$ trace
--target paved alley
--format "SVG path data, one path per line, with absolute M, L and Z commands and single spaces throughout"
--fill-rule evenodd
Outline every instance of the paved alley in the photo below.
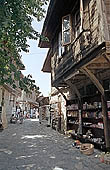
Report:
M 105 165 L 107 164 L 100 163 L 99 158 L 95 158 L 95 156 L 100 152 L 97 150 L 95 150 L 94 154 L 90 156 L 88 156 L 81 154 L 79 150 L 73 147 L 72 144 L 73 140 L 65 136 L 60 134 L 48 127 L 47 128 L 45 124 L 39 124 L 39 122 L 34 120 L 25 120 L 23 124 L 9 124 L 9 127 L 0 133 L 0 170 L 77 170 L 81 169 L 86 170 L 108 170 L 110 169 L 110 165 Z

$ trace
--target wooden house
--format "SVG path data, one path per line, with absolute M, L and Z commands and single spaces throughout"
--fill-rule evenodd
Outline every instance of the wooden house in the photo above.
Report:
M 39 45 L 42 48 L 50 48 L 44 63 L 43 70 L 45 72 L 51 72 L 52 82 L 52 86 L 57 88 L 62 87 L 68 87 L 71 91 L 72 97 L 70 101 L 67 101 L 67 106 L 71 106 L 72 110 L 67 109 L 67 117 L 68 129 L 75 129 L 76 132 L 78 129 L 80 134 L 85 135 L 88 131 L 89 128 L 95 137 L 96 138 L 101 138 L 105 137 L 106 149 L 110 148 L 110 130 L 109 115 L 110 87 L 110 1 L 108 0 L 56 0 L 57 1 L 51 0 L 49 6 L 47 14 L 42 31 L 42 35 L 48 38 L 50 41 L 44 41 L 40 40 Z M 104 124 L 104 128 L 99 128 L 100 124 Z M 96 140 L 98 144 L 102 142 Z M 78 124 L 76 120 L 78 116 Z M 101 111 L 101 115 L 99 114 Z

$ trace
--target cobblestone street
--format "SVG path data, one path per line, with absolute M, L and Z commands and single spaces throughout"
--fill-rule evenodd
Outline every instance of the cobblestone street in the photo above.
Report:
M 99 158 L 95 158 L 95 156 L 100 153 L 99 152 L 98 150 L 95 150 L 94 154 L 90 156 L 88 156 L 81 154 L 79 150 L 73 147 L 72 144 L 73 140 L 65 136 L 60 134 L 48 127 L 47 128 L 45 124 L 39 124 L 39 122 L 32 120 L 25 120 L 23 124 L 9 124 L 9 127 L 0 133 L 0 170 L 77 170 L 81 169 L 86 170 L 108 170 L 110 169 L 110 165 L 105 165 L 107 164 L 100 163 Z

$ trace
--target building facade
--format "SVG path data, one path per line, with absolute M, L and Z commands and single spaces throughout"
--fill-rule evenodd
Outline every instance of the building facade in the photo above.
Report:
M 109 109 L 109 103 L 110 97 L 109 93 L 110 87 L 110 26 L 110 2 L 107 0 L 80 0 L 72 1 L 74 0 L 65 1 L 67 0 L 55 1 L 51 0 L 50 3 L 47 14 L 42 31 L 42 35 L 47 37 L 50 41 L 41 41 L 40 39 L 39 45 L 41 48 L 45 47 L 50 48 L 44 63 L 43 70 L 45 72 L 51 72 L 52 82 L 52 86 L 57 88 L 64 87 L 69 87 L 69 91 L 71 91 L 71 99 L 67 102 L 68 110 L 67 116 L 69 129 L 73 129 L 78 124 L 78 128 L 75 128 L 75 131 L 79 131 L 80 134 L 86 134 L 88 130 L 87 123 L 92 123 L 97 129 L 97 133 L 91 126 L 88 128 L 92 129 L 92 133 L 97 137 L 95 138 L 100 138 L 104 135 L 106 148 L 110 148 L 110 139 L 109 134 L 110 130 Z M 99 129 L 100 120 L 104 127 L 101 132 L 100 127 Z M 84 120 L 91 117 L 93 112 L 92 120 Z M 78 123 L 77 122 L 74 117 L 78 118 Z M 98 123 L 96 120 L 97 116 L 99 121 Z M 99 115 L 101 111 L 101 118 Z M 100 131 L 102 136 L 99 135 Z M 96 122 L 94 124 L 94 119 Z
M 36 93 L 33 89 L 33 91 L 29 93 L 30 92 L 26 93 L 23 89 L 22 92 L 21 96 L 17 98 L 17 107 L 19 108 L 20 107 L 23 113 L 24 112 L 31 114 L 32 111 L 33 113 L 33 109 L 37 109 L 39 107 L 39 103 L 36 101 L 37 95 Z
M 18 86 L 16 89 L 13 89 L 10 85 L 4 84 L 6 85 L 0 86 L 0 106 L 1 110 L 0 115 L 0 119 L 2 123 L 3 128 L 7 128 L 8 124 L 8 123 L 10 120 L 11 115 L 16 111 L 16 103 L 18 96 L 22 95 L 21 94 L 21 91 Z M 17 83 L 16 84 L 17 86 Z

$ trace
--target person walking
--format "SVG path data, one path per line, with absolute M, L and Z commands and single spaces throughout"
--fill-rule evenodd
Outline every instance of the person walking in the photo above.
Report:
M 22 110 L 19 115 L 20 117 L 19 116 L 20 124 L 24 123 L 23 122 L 23 115 Z

